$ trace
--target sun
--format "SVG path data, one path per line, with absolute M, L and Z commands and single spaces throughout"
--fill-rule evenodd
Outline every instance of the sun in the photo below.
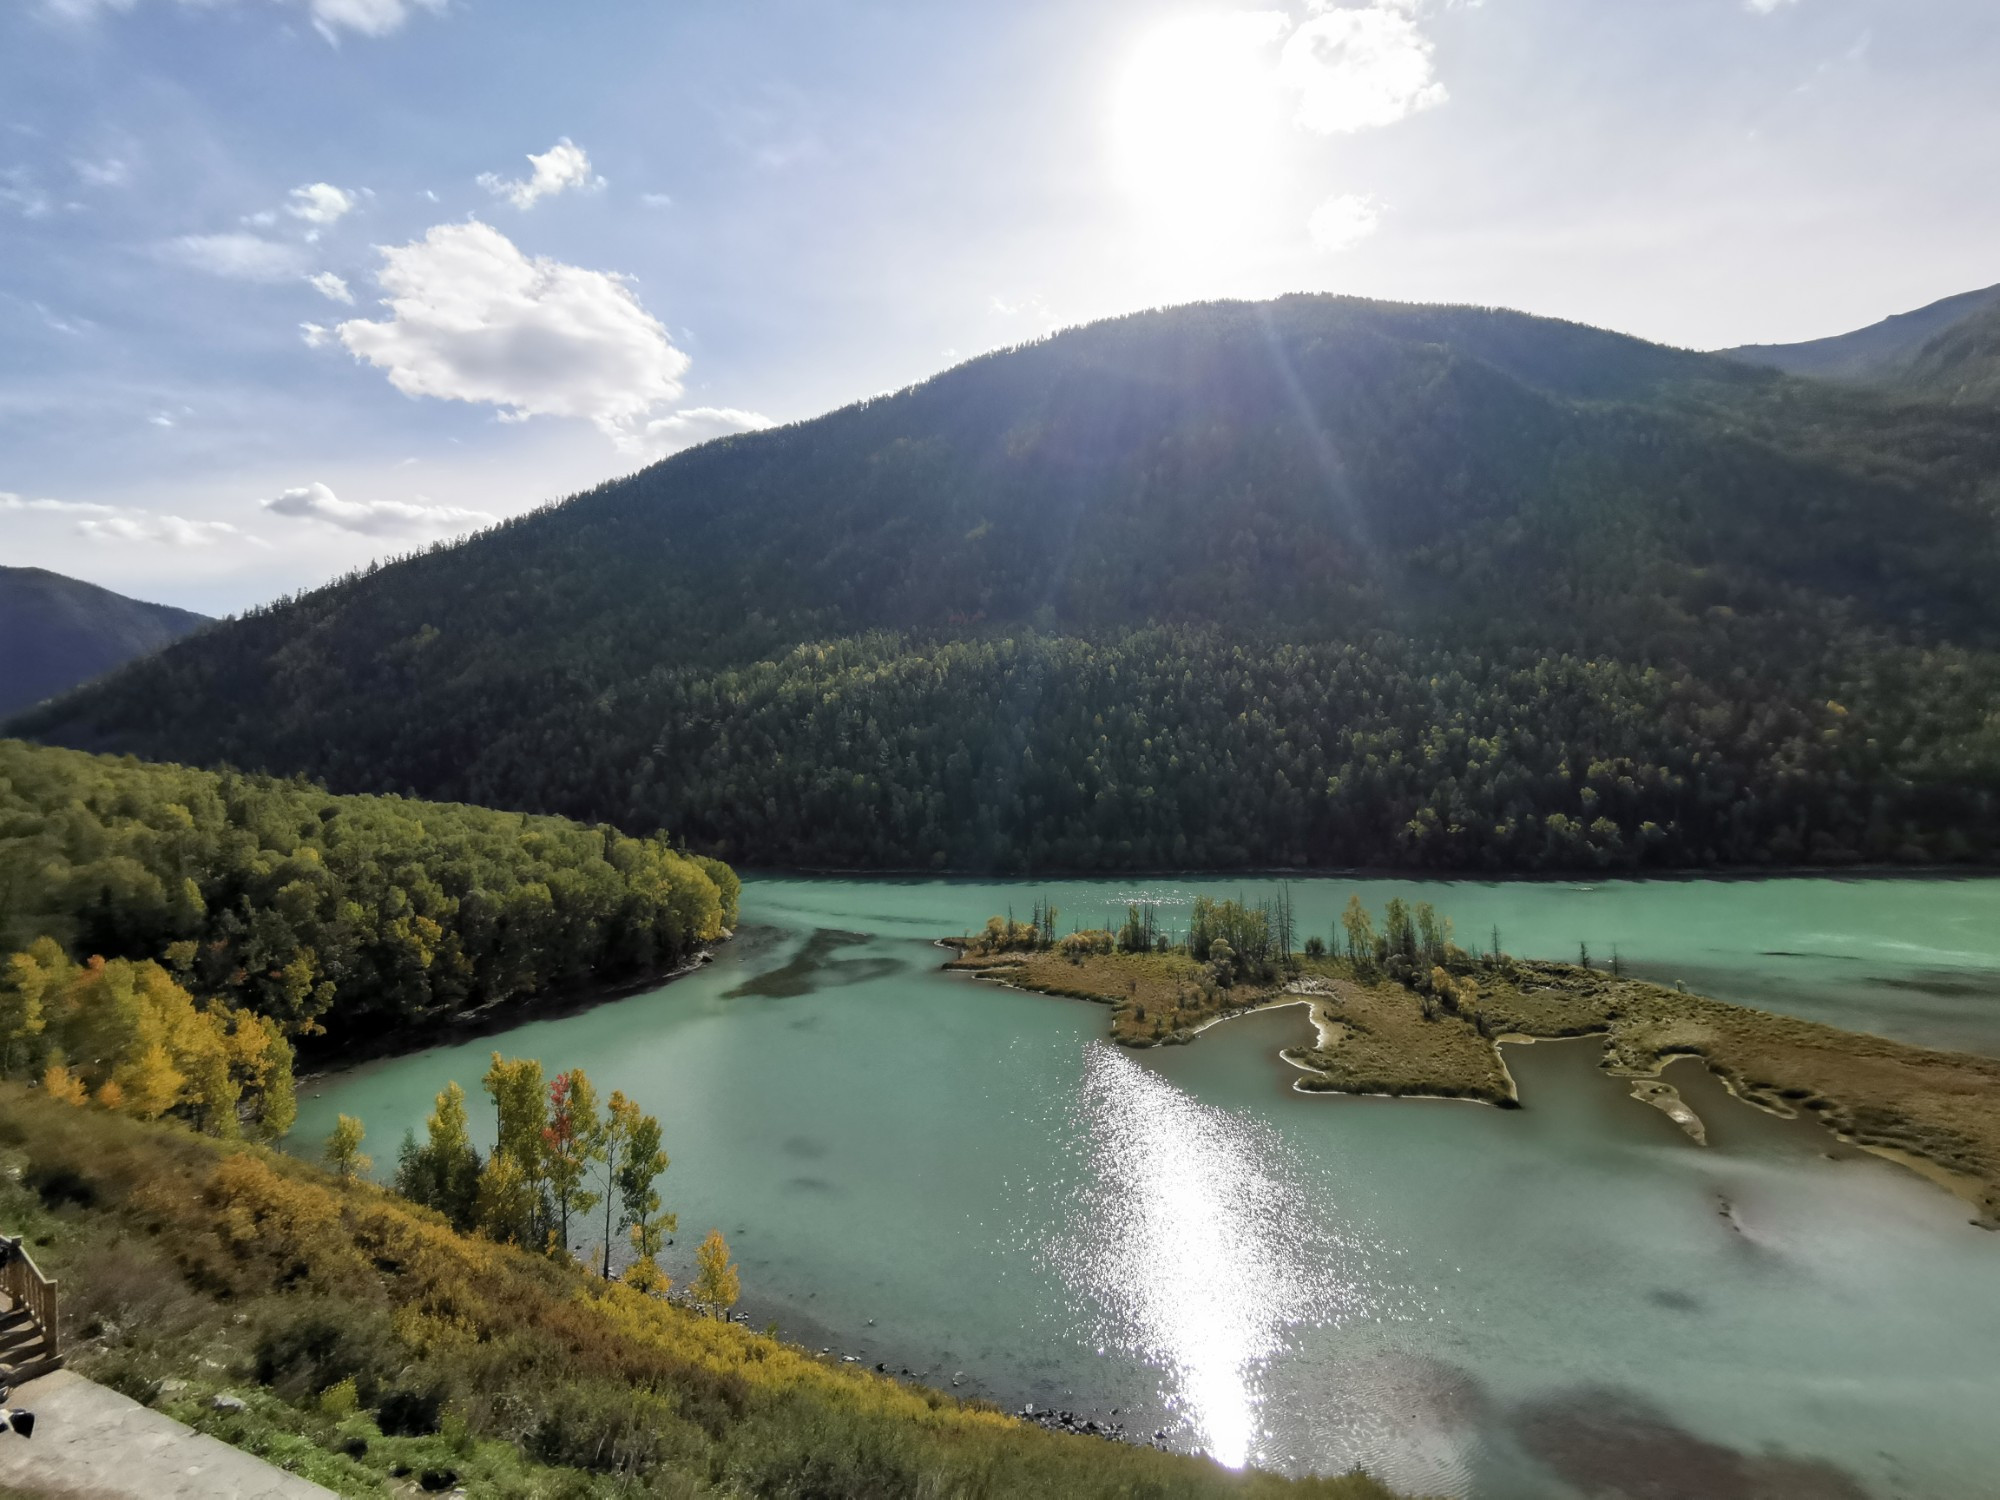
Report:
M 1180 219 L 1195 219 L 1224 208 L 1254 186 L 1267 161 L 1281 109 L 1276 78 L 1277 46 L 1286 31 L 1287 17 L 1278 12 L 1213 12 L 1188 14 L 1157 25 L 1138 40 L 1113 84 L 1110 113 L 1110 167 L 1118 190 L 1149 211 Z

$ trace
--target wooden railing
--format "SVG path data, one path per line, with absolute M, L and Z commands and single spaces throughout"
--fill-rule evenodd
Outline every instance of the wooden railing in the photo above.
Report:
M 20 1240 L 0 1235 L 0 1292 L 4 1292 L 13 1308 L 25 1310 L 35 1322 L 42 1334 L 46 1357 L 53 1358 L 60 1355 L 60 1327 L 57 1297 L 57 1281 L 43 1274 Z

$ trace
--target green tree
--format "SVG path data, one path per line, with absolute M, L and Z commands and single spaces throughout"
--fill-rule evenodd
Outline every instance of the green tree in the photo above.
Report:
M 436 1096 L 433 1113 L 428 1117 L 426 1141 L 421 1145 L 407 1138 L 401 1152 L 395 1183 L 396 1190 L 407 1198 L 439 1210 L 459 1229 L 471 1228 L 477 1221 L 481 1159 L 470 1138 L 464 1091 L 455 1080 Z
M 1413 959 L 1416 953 L 1416 939 L 1409 906 L 1401 897 L 1390 898 L 1385 909 L 1384 934 L 1390 955 Z
M 1345 939 L 1345 951 L 1351 963 L 1358 967 L 1364 968 L 1374 963 L 1376 938 L 1371 916 L 1362 903 L 1358 894 L 1351 894 L 1340 920 Z
M 483 1234 L 499 1243 L 536 1246 L 543 1217 L 541 1198 L 537 1185 L 528 1178 L 516 1157 L 496 1150 L 488 1157 L 478 1179 L 475 1200 L 476 1223 Z
M 613 1111 L 622 1114 L 623 1154 L 617 1165 L 613 1180 L 620 1205 L 621 1222 L 629 1227 L 635 1258 L 626 1278 L 643 1290 L 665 1289 L 666 1279 L 656 1260 L 665 1237 L 674 1232 L 678 1221 L 673 1213 L 662 1213 L 657 1181 L 669 1166 L 657 1118 L 641 1113 L 637 1106 L 613 1093 Z M 604 1274 L 610 1274 L 607 1250 Z
M 599 1202 L 599 1195 L 583 1186 L 592 1164 L 602 1158 L 605 1149 L 604 1128 L 592 1083 L 580 1068 L 558 1074 L 550 1085 L 547 1122 L 543 1129 L 545 1176 L 551 1207 L 551 1253 L 561 1258 L 569 1256 L 571 1216 L 586 1213 Z
M 360 1151 L 366 1129 L 358 1118 L 339 1113 L 335 1126 L 324 1143 L 322 1155 L 329 1168 L 342 1178 L 351 1180 L 370 1171 L 373 1165 L 372 1159 Z
M 1441 918 L 1430 902 L 1420 902 L 1414 906 L 1414 922 L 1419 952 L 1425 961 L 1435 965 L 1444 962 L 1451 933 L 1451 924 L 1449 918 Z

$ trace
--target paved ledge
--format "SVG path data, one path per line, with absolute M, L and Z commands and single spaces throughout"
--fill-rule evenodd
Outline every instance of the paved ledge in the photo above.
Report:
M 34 1411 L 37 1421 L 31 1440 L 11 1433 L 0 1434 L 0 1485 L 53 1500 L 333 1500 L 333 1492 L 284 1471 L 65 1369 L 18 1387 L 8 1404 Z

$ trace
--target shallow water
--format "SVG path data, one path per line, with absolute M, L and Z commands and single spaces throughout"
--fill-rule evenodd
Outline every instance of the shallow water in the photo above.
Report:
M 721 1226 L 742 1264 L 746 1312 L 802 1341 L 1007 1402 L 1065 1405 L 1235 1462 L 1331 1473 L 1361 1463 L 1410 1490 L 1470 1496 L 1971 1497 L 1991 1494 L 1990 1392 L 2000 1385 L 2000 1237 L 1969 1228 L 1961 1204 L 1907 1172 L 1733 1101 L 1692 1062 L 1669 1074 L 1710 1127 L 1705 1150 L 1596 1069 L 1591 1042 L 1508 1048 L 1527 1108 L 1505 1113 L 1463 1103 L 1300 1096 L 1276 1050 L 1307 1034 L 1298 1008 L 1219 1026 L 1193 1046 L 1133 1054 L 1102 1044 L 1099 1009 L 940 974 L 929 938 L 1047 894 L 1085 923 L 1137 892 L 1185 901 L 1189 886 L 769 880 L 746 884 L 743 935 L 708 968 L 661 991 L 308 1084 L 295 1139 L 321 1139 L 339 1110 L 363 1117 L 380 1161 L 451 1077 L 473 1091 L 495 1045 L 628 1091 L 661 1117 L 674 1162 L 663 1187 L 682 1224 L 668 1267 L 680 1280 L 705 1229 Z M 1496 924 L 1510 952 L 1573 958 L 1577 944 L 1692 988 L 1923 1042 L 2000 1051 L 2000 881 L 1779 880 L 1552 885 L 1294 882 L 1302 933 L 1326 928 L 1352 888 L 1378 909 L 1390 893 L 1436 901 L 1470 942 Z M 1257 898 L 1256 881 L 1206 887 Z

